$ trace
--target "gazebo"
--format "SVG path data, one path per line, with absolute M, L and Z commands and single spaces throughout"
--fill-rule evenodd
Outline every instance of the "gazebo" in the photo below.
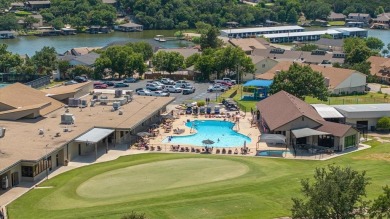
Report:
M 269 88 L 273 82 L 273 80 L 252 80 L 247 82 L 242 86 L 245 87 L 254 87 L 253 92 L 253 94 L 243 96 L 242 100 L 261 100 L 266 98 L 267 96 L 268 98 L 268 92 Z

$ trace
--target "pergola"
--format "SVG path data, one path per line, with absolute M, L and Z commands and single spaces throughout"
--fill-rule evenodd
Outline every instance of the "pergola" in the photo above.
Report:
M 97 143 L 111 134 L 115 131 L 114 129 L 100 128 L 94 128 L 75 139 L 75 142 L 80 142 L 88 144 L 94 144 L 95 150 L 95 159 L 97 159 Z M 108 141 L 106 141 L 106 151 L 108 151 Z

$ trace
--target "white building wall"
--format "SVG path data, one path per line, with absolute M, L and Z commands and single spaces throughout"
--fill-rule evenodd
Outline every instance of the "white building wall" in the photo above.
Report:
M 370 119 L 366 118 L 346 118 L 346 123 L 357 124 L 357 121 L 368 121 L 368 129 L 371 130 L 371 126 L 376 126 L 377 122 L 378 122 L 379 118 L 368 118 Z
M 349 77 L 338 85 L 338 86 L 334 88 L 334 93 L 339 92 L 352 92 L 354 91 L 359 92 L 363 92 L 365 91 L 366 79 L 366 75 L 359 73 L 355 72 L 357 73 L 354 73 Z

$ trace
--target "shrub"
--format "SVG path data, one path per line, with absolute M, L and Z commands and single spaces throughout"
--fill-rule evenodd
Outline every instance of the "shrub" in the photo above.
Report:
M 379 119 L 377 123 L 377 129 L 385 130 L 389 130 L 390 128 L 390 118 L 388 117 L 383 117 Z
M 129 214 L 124 215 L 120 218 L 123 219 L 147 219 L 144 213 L 138 213 L 133 211 Z
M 197 101 L 197 105 L 198 107 L 205 106 L 205 101 L 201 100 L 199 101 Z

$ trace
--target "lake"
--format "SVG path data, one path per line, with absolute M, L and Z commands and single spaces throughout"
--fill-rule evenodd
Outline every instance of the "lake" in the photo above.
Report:
M 148 30 L 141 32 L 120 32 L 116 31 L 108 34 L 81 34 L 66 36 L 61 35 L 59 36 L 46 37 L 28 36 L 21 36 L 14 39 L 4 39 L 0 40 L 0 43 L 6 43 L 8 46 L 8 51 L 20 54 L 26 54 L 30 56 L 34 55 L 35 51 L 39 51 L 45 46 L 51 46 L 55 48 L 58 53 L 63 53 L 70 49 L 77 47 L 103 47 L 114 42 L 130 42 L 145 41 L 150 43 L 155 47 L 170 48 L 185 47 L 190 46 L 193 44 L 184 40 L 180 41 L 174 41 L 158 42 L 153 39 L 155 35 L 163 35 L 166 37 L 173 37 L 176 30 Z
M 30 36 L 18 37 L 14 39 L 4 39 L 0 40 L 0 43 L 6 43 L 8 46 L 8 50 L 14 53 L 22 54 L 26 54 L 30 56 L 34 55 L 35 51 L 39 51 L 45 46 L 53 46 L 58 53 L 63 53 L 71 48 L 80 47 L 103 47 L 110 43 L 121 41 L 133 42 L 144 41 L 151 43 L 155 47 L 169 48 L 186 47 L 191 46 L 192 42 L 182 41 L 169 41 L 162 43 L 158 42 L 153 39 L 155 35 L 163 35 L 166 37 L 173 37 L 175 30 L 147 30 L 142 32 L 115 32 L 107 34 L 80 34 L 69 36 L 38 37 L 34 36 Z M 370 30 L 368 32 L 368 36 L 376 37 L 382 40 L 387 45 L 390 41 L 390 30 Z

